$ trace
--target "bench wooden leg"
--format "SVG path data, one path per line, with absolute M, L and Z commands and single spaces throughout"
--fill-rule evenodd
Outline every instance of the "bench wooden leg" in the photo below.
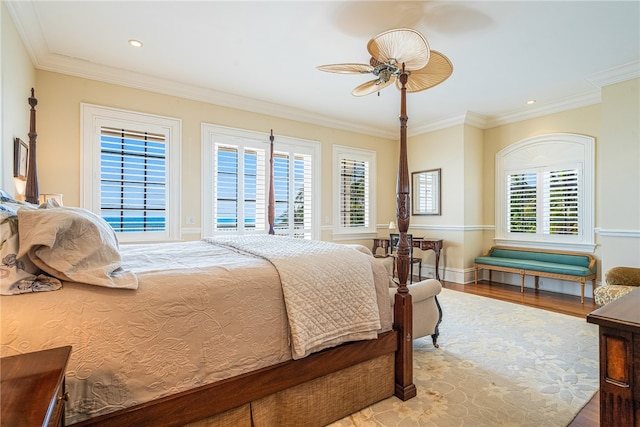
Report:
M 581 280 L 581 303 L 584 304 L 584 294 L 585 284 L 585 280 Z
M 534 278 L 535 284 L 535 289 L 538 290 L 539 288 L 539 276 L 534 276 L 535 280 Z
M 521 273 L 521 293 L 524 293 L 524 283 L 525 277 L 524 273 Z

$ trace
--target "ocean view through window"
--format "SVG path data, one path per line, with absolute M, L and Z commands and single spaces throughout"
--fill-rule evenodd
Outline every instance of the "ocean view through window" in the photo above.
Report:
M 101 132 L 101 215 L 118 233 L 131 232 L 164 232 L 166 228 L 166 151 L 164 135 L 141 133 L 104 127 Z
M 172 118 L 81 103 L 82 133 L 82 155 L 81 206 L 99 215 L 109 223 L 122 243 L 176 240 L 180 238 L 181 136 L 181 120 Z
M 203 124 L 203 235 L 230 235 L 263 234 L 268 232 L 267 218 L 269 178 L 269 159 L 270 145 L 268 136 L 255 132 Z M 319 154 L 319 144 L 282 136 L 275 136 L 273 157 L 275 209 L 274 230 L 276 234 L 311 239 L 319 235 L 318 211 L 317 190 L 319 183 L 319 169 L 317 165 Z

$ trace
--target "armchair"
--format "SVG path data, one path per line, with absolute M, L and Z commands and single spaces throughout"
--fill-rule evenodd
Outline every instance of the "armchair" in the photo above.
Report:
M 640 268 L 634 267 L 613 267 L 605 274 L 605 285 L 598 286 L 593 292 L 596 305 L 602 306 L 629 293 L 636 287 L 640 287 Z
M 437 340 L 439 333 L 439 325 L 442 319 L 442 311 L 437 299 L 437 295 L 441 292 L 442 286 L 439 280 L 432 279 L 417 282 L 408 285 L 409 291 L 412 297 L 413 313 L 413 320 L 412 324 L 414 340 L 430 335 L 432 339 L 434 346 L 438 347 Z M 394 278 L 395 257 L 390 256 L 385 257 L 375 257 L 385 268 L 389 277 L 389 296 L 392 312 L 395 301 L 395 295 L 398 286 Z M 366 246 L 357 245 L 347 245 L 367 254 L 373 256 L 372 252 Z
M 436 296 L 441 292 L 442 286 L 438 280 L 432 279 L 428 279 L 407 285 L 412 298 L 413 310 L 413 340 L 418 339 L 430 335 L 434 346 L 438 347 L 437 340 L 439 333 L 439 325 L 442 319 L 442 311 Z M 395 294 L 398 288 L 393 276 L 394 268 L 394 258 L 390 256 L 385 258 L 378 258 L 384 265 L 390 277 L 390 285 L 389 292 L 392 311 L 395 300 Z

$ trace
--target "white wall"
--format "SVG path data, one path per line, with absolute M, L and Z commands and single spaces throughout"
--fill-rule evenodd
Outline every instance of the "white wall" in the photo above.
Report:
M 640 88 L 640 78 L 604 87 L 602 93 L 602 136 L 596 152 L 597 172 L 597 238 L 600 246 L 601 270 L 605 272 L 615 266 L 640 266 Z
M 469 125 L 461 125 L 409 138 L 410 171 L 442 167 L 442 217 L 411 217 L 411 227 L 417 230 L 414 234 L 423 234 L 445 239 L 444 279 L 459 282 L 473 281 L 473 259 L 492 246 L 495 234 L 495 157 L 497 152 L 522 139 L 549 133 L 576 133 L 596 137 L 596 250 L 594 254 L 598 259 L 599 281 L 609 268 L 617 265 L 640 266 L 640 78 L 602 87 L 602 102 L 598 104 L 514 123 L 507 124 L 482 131 Z M 576 295 L 580 295 L 580 286 L 576 282 L 542 279 L 542 289 Z M 494 281 L 519 285 L 520 277 L 516 275 L 493 273 Z M 533 278 L 528 276 L 524 286 L 533 287 Z M 425 254 L 426 272 L 429 268 L 430 254 Z M 587 297 L 592 295 L 591 286 L 587 285 L 585 291 Z
M 35 71 L 28 53 L 22 42 L 7 8 L 3 1 L 0 7 L 1 33 L 0 54 L 1 58 L 0 75 L 0 97 L 2 101 L 0 105 L 2 148 L 0 166 L 0 188 L 10 192 L 15 196 L 16 192 L 13 175 L 13 165 L 14 153 L 13 144 L 14 138 L 18 137 L 28 143 L 29 121 L 29 108 L 28 99 L 30 95 L 30 89 L 35 86 Z

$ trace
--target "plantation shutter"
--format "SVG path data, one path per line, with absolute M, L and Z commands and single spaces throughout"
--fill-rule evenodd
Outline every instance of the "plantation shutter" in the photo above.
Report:
M 369 223 L 369 163 L 361 160 L 354 160 L 344 158 L 340 160 L 340 218 L 341 226 L 346 228 L 367 227 Z
M 278 234 L 286 234 L 294 237 L 305 238 L 312 238 L 312 155 L 297 153 L 293 151 L 287 152 L 274 152 L 274 169 L 275 219 L 274 231 Z
M 312 156 L 308 154 L 295 154 L 294 183 L 294 190 L 295 196 L 293 200 L 294 220 L 294 237 L 312 238 L 312 219 L 313 215 L 312 206 Z
M 564 170 L 551 170 L 543 172 L 543 188 L 544 212 L 543 221 L 545 234 L 578 235 L 579 205 L 580 201 L 579 197 L 580 177 L 578 169 L 566 169 Z
M 214 189 L 214 231 L 231 232 L 242 234 L 245 232 L 262 231 L 266 229 L 266 204 L 265 149 L 246 147 L 239 145 L 215 144 L 214 163 L 216 169 Z
M 509 232 L 518 233 L 536 233 L 537 225 L 537 174 L 534 172 L 508 174 L 508 198 L 509 220 Z
M 289 229 L 290 221 L 289 209 L 290 189 L 290 167 L 288 154 L 284 153 L 278 153 L 274 152 L 274 184 L 275 206 L 275 220 L 274 229 L 277 234 Z
M 167 158 L 166 135 L 107 127 L 101 127 L 100 138 L 100 214 L 118 233 L 131 232 L 165 232 L 167 228 Z

